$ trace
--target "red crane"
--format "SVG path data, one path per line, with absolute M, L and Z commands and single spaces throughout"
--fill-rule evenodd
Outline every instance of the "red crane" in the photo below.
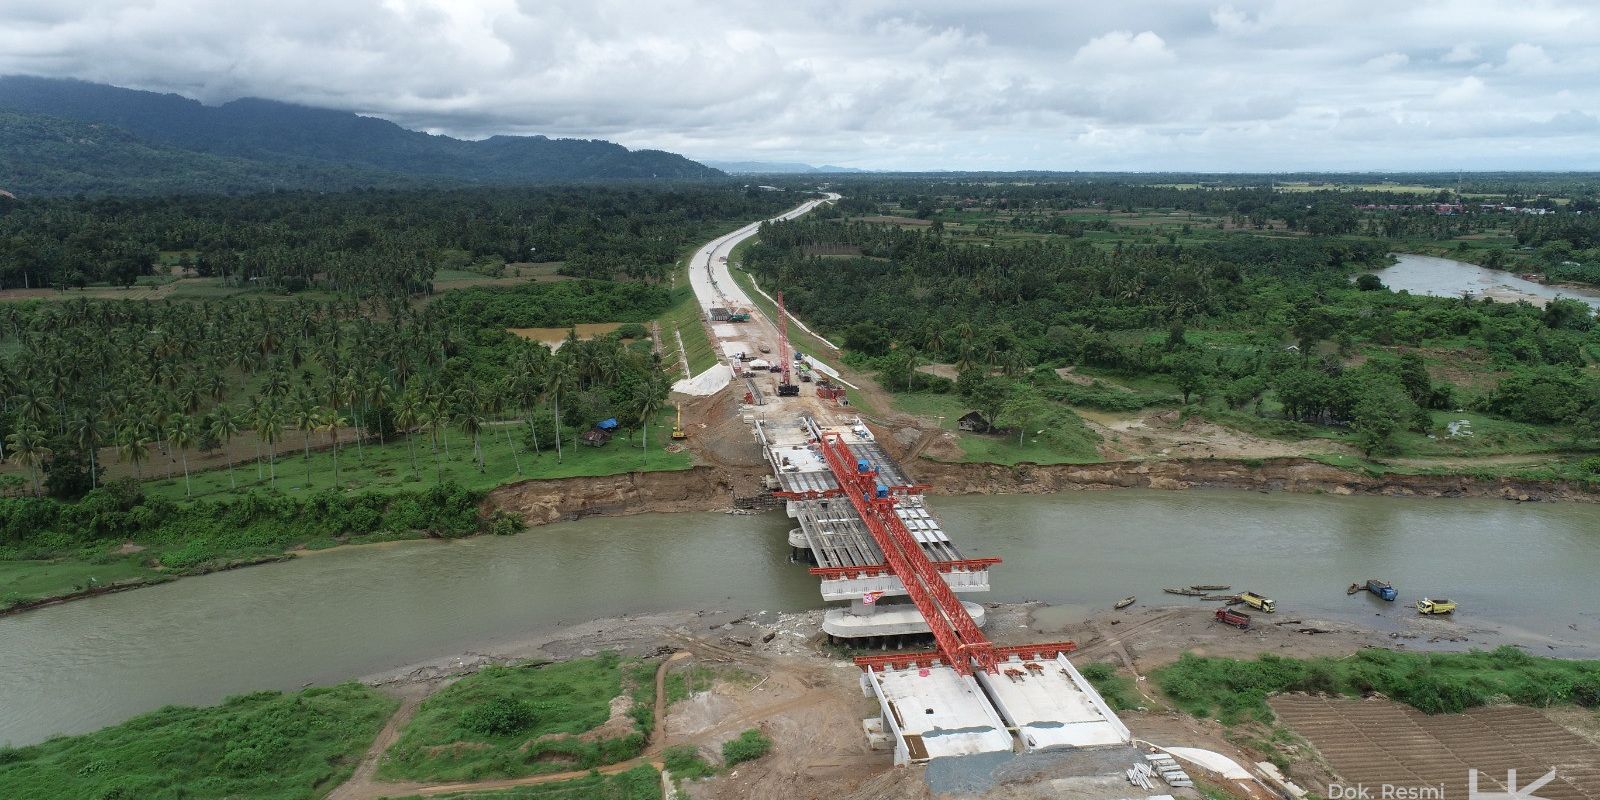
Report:
M 776 299 L 778 322 L 779 345 L 777 353 L 781 367 L 780 380 L 777 392 L 779 396 L 795 396 L 799 394 L 799 387 L 791 382 L 791 367 L 792 357 L 790 353 L 787 332 L 787 315 L 781 289 L 777 294 Z

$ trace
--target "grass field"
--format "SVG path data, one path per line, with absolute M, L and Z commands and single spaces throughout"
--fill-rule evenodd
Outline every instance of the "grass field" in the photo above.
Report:
M 1019 445 L 1017 434 L 998 435 L 957 432 L 957 440 L 962 453 L 961 462 L 1012 465 L 1024 463 L 1045 464 L 1095 463 L 1103 460 L 1093 447 L 1065 448 L 1035 434 L 1027 435 Z M 971 409 L 957 395 L 922 391 L 909 393 L 899 392 L 893 393 L 895 409 L 930 419 L 935 419 L 944 430 L 957 431 L 957 420 Z
M 0 561 L 0 607 L 11 601 L 59 595 L 96 585 L 106 586 L 128 580 L 156 577 L 160 573 L 143 565 L 137 556 L 107 557 L 102 563 L 66 559 L 45 561 L 37 560 L 13 561 Z
M 596 767 L 633 757 L 642 750 L 650 719 L 648 712 L 654 689 L 652 666 L 624 660 L 610 653 L 598 657 L 544 665 L 488 667 L 442 690 L 425 700 L 381 765 L 379 775 L 387 779 L 465 780 L 520 776 Z M 626 718 L 625 725 L 586 736 L 607 723 L 611 701 L 629 688 L 649 686 L 648 692 L 633 698 L 643 713 Z
M 403 435 L 381 445 L 373 441 L 358 449 L 354 442 L 346 441 L 339 447 L 340 488 L 385 491 L 423 488 L 440 478 L 474 489 L 486 489 L 523 479 L 545 479 L 620 474 L 635 471 L 677 470 L 692 467 L 692 457 L 686 452 L 666 453 L 673 416 L 669 409 L 660 411 L 650 429 L 648 460 L 637 430 L 630 441 L 619 436 L 600 448 L 572 444 L 573 430 L 566 431 L 560 462 L 551 443 L 541 442 L 545 452 L 536 457 L 520 440 L 527 427 L 515 423 L 488 425 L 480 435 L 486 469 L 480 473 L 473 457 L 471 440 L 454 429 L 448 431 L 449 454 L 439 447 L 436 460 L 426 432 L 415 434 L 410 445 Z M 294 496 L 333 486 L 333 449 L 312 449 L 308 463 L 301 450 L 288 448 L 276 460 L 277 488 Z M 229 470 L 207 461 L 208 470 L 191 473 L 192 497 L 213 499 L 237 494 L 271 483 L 270 477 L 257 478 L 258 465 L 265 476 L 271 472 L 265 461 L 233 468 L 235 487 L 230 485 Z M 146 495 L 178 500 L 186 499 L 182 475 L 172 478 L 146 481 Z M 301 443 L 297 432 L 285 432 L 285 449 Z M 326 444 L 327 437 L 312 436 L 313 447 Z M 191 456 L 192 471 L 198 461 Z
M 88 735 L 56 738 L 30 747 L 0 750 L 0 782 L 6 797 L 35 800 L 225 800 L 248 797 L 257 800 L 311 800 L 322 797 L 350 773 L 398 702 L 358 683 L 349 683 L 293 693 L 262 692 L 231 698 L 219 706 L 204 708 L 170 706 Z
M 1180 660 L 1151 674 L 1160 690 L 1181 708 L 1196 717 L 1215 717 L 1228 725 L 1252 719 L 1268 723 L 1273 717 L 1265 699 L 1271 694 L 1294 691 L 1358 696 L 1374 691 L 1429 713 L 1455 712 L 1500 701 L 1535 706 L 1574 704 L 1592 708 L 1600 706 L 1600 662 L 1534 657 L 1510 645 L 1489 652 L 1449 653 L 1415 653 L 1369 648 L 1347 658 L 1290 659 L 1266 655 L 1252 661 L 1184 655 Z

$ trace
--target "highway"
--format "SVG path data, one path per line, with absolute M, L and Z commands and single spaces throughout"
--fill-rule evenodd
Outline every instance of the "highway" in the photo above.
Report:
M 715 323 L 711 325 L 713 343 L 720 357 L 735 351 L 754 352 L 763 345 L 775 351 L 778 338 L 776 326 L 755 304 L 751 297 L 735 283 L 729 271 L 727 260 L 735 247 L 758 233 L 762 221 L 757 221 L 710 241 L 695 252 L 690 263 L 690 281 L 697 300 L 707 318 L 712 307 L 740 307 L 750 309 L 754 318 L 747 324 Z M 704 372 L 676 383 L 673 390 L 688 394 L 705 395 L 718 391 L 731 380 L 731 371 L 724 362 Z M 810 200 L 769 221 L 792 220 L 809 212 L 822 204 L 840 199 L 841 195 L 829 192 L 824 198 Z

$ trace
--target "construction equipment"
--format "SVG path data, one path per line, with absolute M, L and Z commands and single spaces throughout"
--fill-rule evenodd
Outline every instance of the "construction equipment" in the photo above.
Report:
M 1416 607 L 1419 613 L 1426 615 L 1443 615 L 1452 613 L 1458 607 L 1457 603 L 1446 599 L 1432 600 L 1427 598 L 1417 601 Z
M 1242 593 L 1238 597 L 1242 602 L 1264 613 L 1272 613 L 1276 610 L 1274 601 L 1258 593 L 1247 591 Z
M 1397 597 L 1397 592 L 1392 585 L 1387 582 L 1375 579 L 1369 579 L 1366 583 L 1364 588 L 1368 591 L 1386 601 L 1394 601 Z
M 777 293 L 776 300 L 778 317 L 779 347 L 776 361 L 781 367 L 781 375 L 777 390 L 778 397 L 799 396 L 799 388 L 791 379 L 791 363 L 793 358 L 790 352 L 787 333 L 787 317 L 782 290 Z
M 1236 627 L 1242 630 L 1247 630 L 1250 625 L 1250 615 L 1225 608 L 1218 608 L 1214 614 L 1214 620 Z
M 671 433 L 671 438 L 675 440 L 683 440 L 687 438 L 687 433 L 682 427 L 681 403 L 676 406 L 677 413 L 675 424 Z

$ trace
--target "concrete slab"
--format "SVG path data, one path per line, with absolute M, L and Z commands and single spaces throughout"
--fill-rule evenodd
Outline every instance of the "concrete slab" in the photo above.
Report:
M 868 691 L 878 698 L 886 721 L 899 742 L 896 751 L 896 764 L 988 752 L 1010 752 L 1013 739 L 974 680 L 946 666 L 936 666 L 903 670 L 875 670 L 863 673 L 863 681 Z
M 853 638 L 923 634 L 929 633 L 930 629 L 926 621 L 913 605 L 898 604 L 878 605 L 877 610 L 868 615 L 857 615 L 846 609 L 830 609 L 825 614 L 822 626 L 824 632 L 832 636 L 843 638 Z M 986 613 L 982 605 L 963 601 L 962 605 L 981 629 L 986 623 Z M 897 579 L 889 579 L 898 584 Z
M 1026 748 L 1032 750 L 1061 746 L 1079 747 L 1120 744 L 1130 740 L 1128 731 L 1109 709 L 1099 695 L 1062 655 L 1052 661 L 1026 662 L 1016 656 L 1001 664 L 1001 673 L 997 675 L 980 673 L 977 677 L 994 701 L 1001 716 L 1018 731 Z

